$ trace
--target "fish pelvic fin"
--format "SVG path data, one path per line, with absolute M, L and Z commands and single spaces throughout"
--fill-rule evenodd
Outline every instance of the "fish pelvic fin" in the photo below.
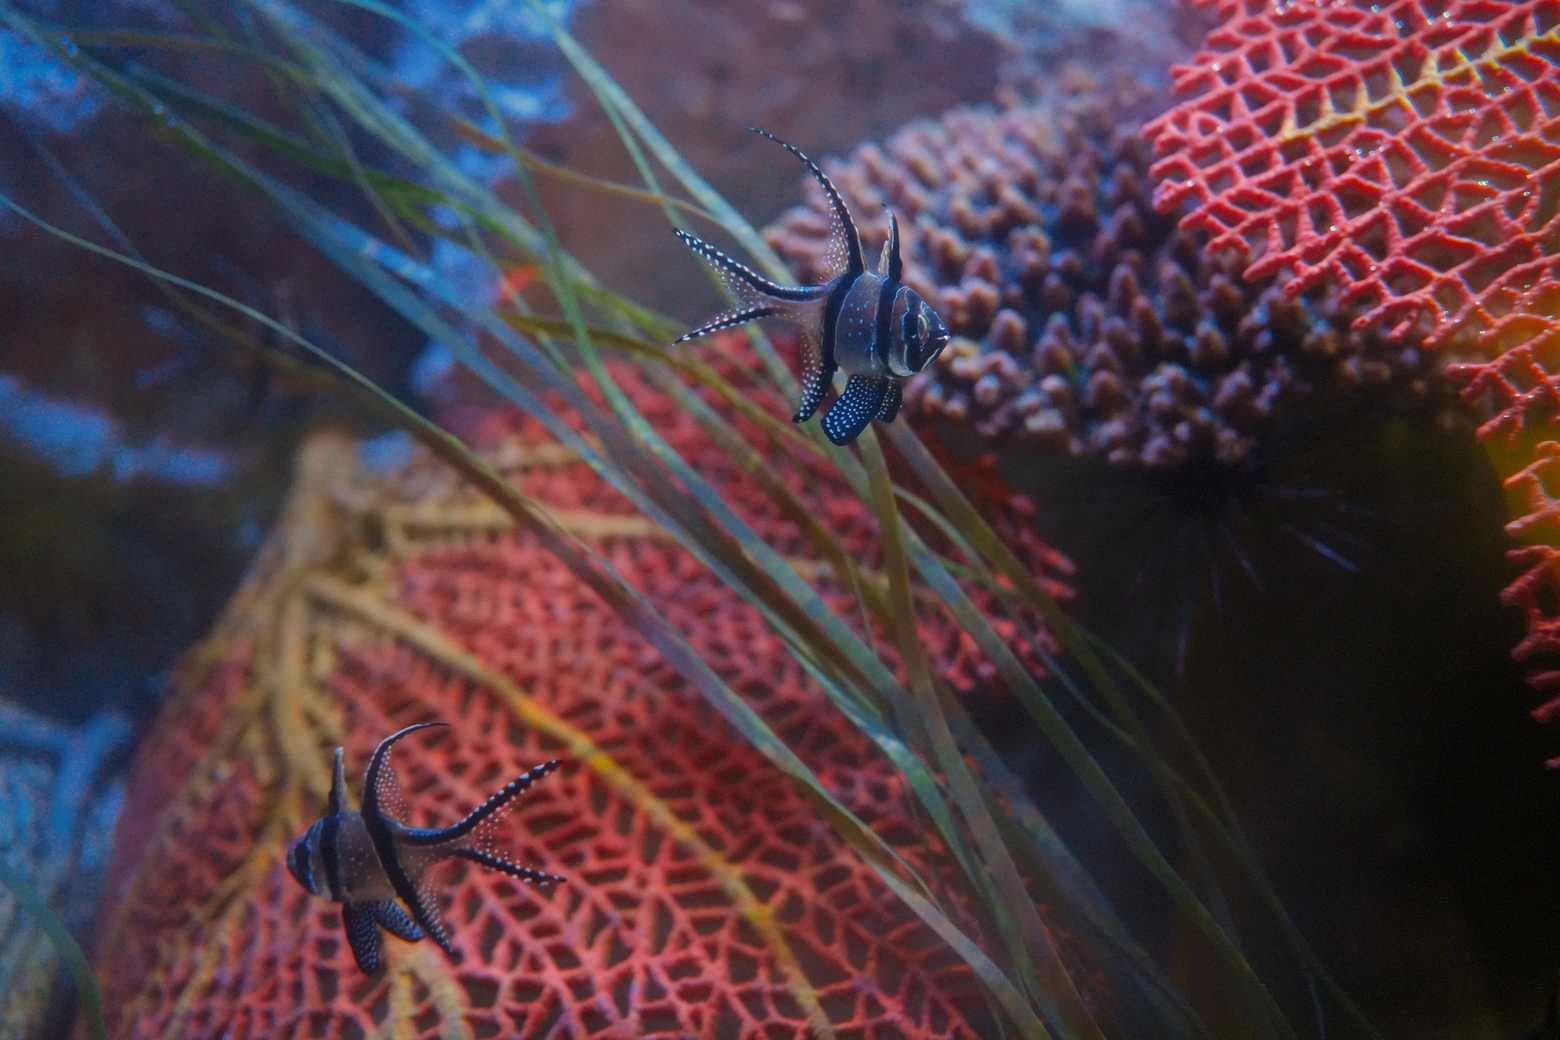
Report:
M 849 379 L 845 393 L 830 407 L 823 420 L 823 431 L 836 446 L 844 446 L 854 441 L 873 419 L 879 415 L 890 384 L 896 382 L 890 377 L 876 377 L 853 374 Z
M 349 902 L 342 905 L 343 928 L 358 967 L 366 974 L 371 975 L 380 967 L 381 943 L 375 911 L 377 904 L 369 902 Z
M 374 916 L 378 923 L 391 933 L 406 942 L 413 943 L 420 941 L 425 937 L 423 930 L 395 900 L 386 899 L 371 904 Z
M 875 417 L 877 421 L 888 423 L 892 422 L 898 414 L 902 401 L 902 384 L 898 379 L 890 378 L 888 387 L 879 410 Z

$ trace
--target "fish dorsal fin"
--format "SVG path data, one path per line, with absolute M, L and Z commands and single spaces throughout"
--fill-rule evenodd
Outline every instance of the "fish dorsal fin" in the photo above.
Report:
M 902 278 L 903 267 L 901 258 L 899 229 L 895 215 L 891 209 L 886 209 L 889 220 L 889 233 L 879 262 L 878 271 L 879 275 L 889 282 L 899 282 Z
M 447 724 L 440 721 L 411 725 L 382 740 L 372 754 L 365 776 L 362 811 L 365 818 L 390 819 L 398 823 L 405 823 L 406 806 L 401 796 L 395 772 L 389 764 L 390 749 L 397 741 L 418 730 Z
M 343 748 L 337 747 L 334 754 L 334 763 L 332 783 L 328 798 L 328 815 L 334 816 L 344 812 L 346 804 L 346 795 L 344 775 Z
M 366 775 L 362 809 L 363 822 L 391 886 L 417 925 L 453 958 L 454 952 L 443 924 L 436 895 L 426 877 L 426 869 L 436 858 L 426 850 L 407 850 L 401 846 L 398 835 L 404 833 L 407 813 L 395 774 L 388 761 L 390 749 L 400 739 L 418 730 L 448 724 L 433 722 L 409 726 L 382 740 L 371 757 Z
M 749 126 L 745 128 L 780 144 L 800 160 L 822 187 L 829 203 L 833 219 L 832 242 L 829 254 L 832 260 L 837 254 L 843 254 L 843 268 L 829 271 L 827 277 L 831 279 L 842 273 L 858 275 L 866 271 L 859 233 L 849 212 L 838 190 L 821 168 L 798 148 L 761 129 Z M 836 259 L 831 266 L 838 267 L 840 262 Z

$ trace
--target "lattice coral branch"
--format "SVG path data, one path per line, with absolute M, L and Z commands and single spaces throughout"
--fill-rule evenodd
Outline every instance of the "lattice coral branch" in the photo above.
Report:
M 1258 279 L 1289 265 L 1298 273 L 1289 290 L 1298 293 L 1331 276 L 1347 287 L 1350 299 L 1374 303 L 1357 322 L 1406 325 L 1428 314 L 1437 325 L 1433 345 L 1500 312 L 1486 296 L 1503 275 L 1555 253 L 1553 218 L 1560 189 L 1560 37 L 1560 4 L 1554 0 L 1426 2 L 1218 0 L 1227 24 L 1211 34 L 1195 66 L 1175 69 L 1176 91 L 1196 94 L 1144 128 L 1161 159 L 1151 170 L 1162 182 L 1154 200 L 1163 212 L 1191 204 L 1184 226 L 1209 232 L 1213 249 L 1234 248 L 1256 256 L 1247 276 Z

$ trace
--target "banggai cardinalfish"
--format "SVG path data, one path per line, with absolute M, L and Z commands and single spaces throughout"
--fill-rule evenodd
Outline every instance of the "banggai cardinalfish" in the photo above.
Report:
M 566 879 L 515 864 L 489 848 L 493 828 L 510 802 L 562 763 L 556 760 L 538 764 L 500 789 L 458 823 L 444 828 L 412 827 L 395 818 L 406 813 L 388 757 L 392 744 L 415 731 L 444 723 L 423 723 L 407 727 L 384 739 L 373 752 L 366 772 L 361 811 L 347 810 L 342 748 L 335 751 L 333 780 L 326 812 L 289 850 L 287 864 L 294 877 L 307 891 L 342 904 L 343 927 L 359 968 L 366 973 L 375 972 L 381 957 L 380 925 L 402 940 L 415 943 L 429 934 L 452 959 L 455 955 L 441 916 L 437 895 L 425 877 L 429 867 L 442 860 L 459 857 L 531 884 L 559 883 Z
M 741 302 L 738 309 L 721 314 L 676 340 L 680 342 L 763 318 L 781 318 L 800 326 L 803 356 L 802 399 L 792 422 L 803 423 L 818 409 L 838 367 L 850 375 L 845 392 L 826 412 L 822 425 L 832 443 L 843 446 L 853 441 L 873 419 L 891 423 L 901 407 L 900 379 L 915 374 L 932 362 L 948 343 L 948 330 L 936 312 L 916 291 L 903 284 L 898 221 L 889 211 L 890 231 L 876 273 L 866 271 L 859 232 L 837 189 L 820 167 L 798 149 L 764 131 L 747 128 L 780 144 L 801 160 L 823 188 L 833 215 L 833 236 L 828 256 L 836 272 L 823 285 L 790 287 L 770 281 L 696 237 L 679 229 L 675 234 L 713 266 Z

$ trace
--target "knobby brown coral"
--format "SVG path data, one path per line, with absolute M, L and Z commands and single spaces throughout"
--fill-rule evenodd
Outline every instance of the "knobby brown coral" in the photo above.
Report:
M 421 458 L 375 477 L 341 440 L 322 438 L 305 452 L 287 514 L 259 567 L 214 635 L 187 661 L 179 695 L 138 757 L 117 849 L 98 960 L 114 1036 L 777 1037 L 976 1037 L 992 1027 L 970 972 L 841 841 L 815 808 L 566 568 L 443 468 Z M 502 413 L 482 421 L 476 435 L 500 470 L 598 550 L 650 599 L 840 798 L 929 879 L 949 877 L 947 856 L 916 822 L 896 771 L 830 703 L 758 615 L 531 421 Z M 570 879 L 544 890 L 459 864 L 446 868 L 447 914 L 462 961 L 451 965 L 434 946 L 387 940 L 387 971 L 364 978 L 341 939 L 338 909 L 305 894 L 284 872 L 281 852 L 323 801 L 330 745 L 344 743 L 354 773 L 379 738 L 404 724 L 436 718 L 452 724 L 446 736 L 399 745 L 396 763 L 417 824 L 447 823 L 481 800 L 494 783 L 546 758 L 569 763 L 512 814 L 513 858 Z M 630 378 L 629 387 L 651 420 L 774 544 L 842 604 L 842 594 L 789 525 L 684 413 Z M 874 557 L 871 515 L 818 469 L 808 500 L 870 568 Z M 961 648 L 932 622 L 925 633 L 943 671 L 956 671 Z
M 968 423 L 989 440 L 1014 439 L 1126 464 L 1170 467 L 1200 456 L 1231 464 L 1243 460 L 1276 414 L 1315 394 L 1376 385 L 1423 395 L 1428 367 L 1414 335 L 1398 339 L 1353 327 L 1358 311 L 1325 286 L 1291 299 L 1278 276 L 1246 281 L 1244 261 L 1228 253 L 1211 253 L 1151 206 L 1148 147 L 1120 115 L 1132 99 L 1091 88 L 1050 101 L 951 111 L 939 119 L 912 123 L 879 145 L 862 145 L 845 163 L 825 164 L 876 244 L 886 236 L 885 204 L 903 218 L 907 281 L 939 306 L 955 337 L 936 366 L 906 385 L 906 413 Z M 806 280 L 815 280 L 828 228 L 824 199 L 816 192 L 768 231 L 769 239 Z

